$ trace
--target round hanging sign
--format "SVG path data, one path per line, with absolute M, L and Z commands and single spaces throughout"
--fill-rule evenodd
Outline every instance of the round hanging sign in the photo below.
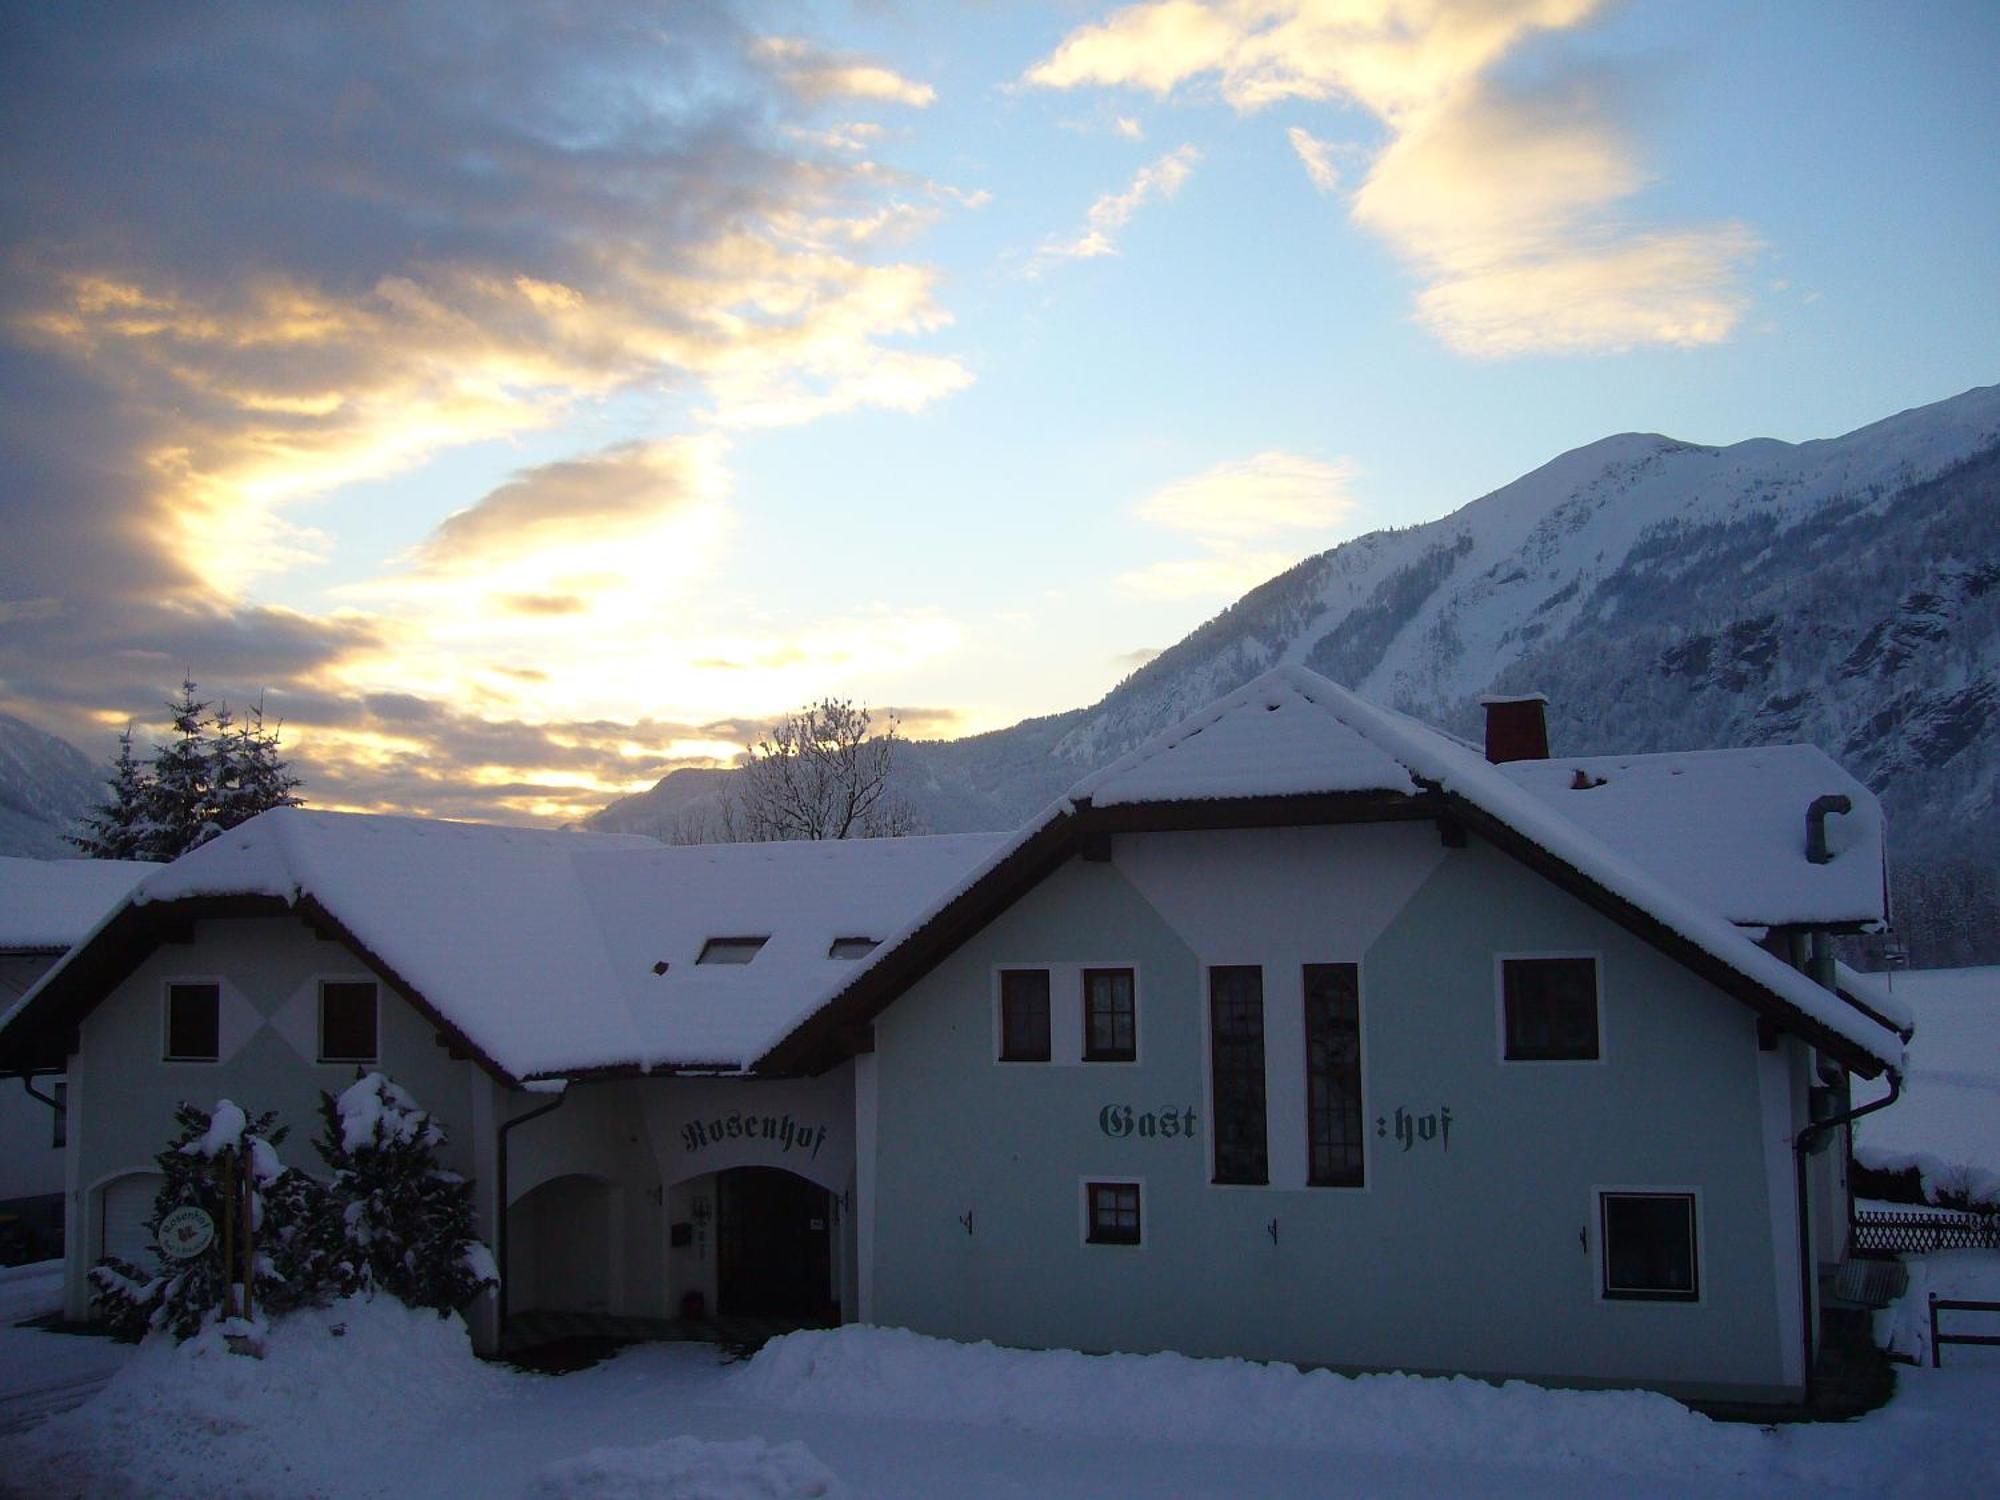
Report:
M 212 1217 L 203 1209 L 194 1205 L 184 1205 L 171 1211 L 159 1222 L 158 1237 L 160 1247 L 167 1256 L 177 1260 L 187 1260 L 200 1255 L 215 1239 L 215 1226 Z

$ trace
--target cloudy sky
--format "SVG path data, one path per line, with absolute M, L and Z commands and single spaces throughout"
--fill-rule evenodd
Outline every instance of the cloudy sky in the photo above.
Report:
M 760 719 L 828 693 L 898 712 L 908 734 L 963 735 L 1088 702 L 1265 576 L 1354 534 L 1433 518 L 1582 442 L 1636 428 L 1707 442 L 1824 436 L 2000 378 L 1999 9 L 1987 0 L 1155 0 L 1133 5 L 865 0 L 845 4 L 14 5 L 0 22 L 0 706 L 102 755 L 132 718 L 145 738 L 183 672 L 236 703 L 263 697 L 319 804 L 519 819 L 569 818 L 682 765 L 726 760 Z

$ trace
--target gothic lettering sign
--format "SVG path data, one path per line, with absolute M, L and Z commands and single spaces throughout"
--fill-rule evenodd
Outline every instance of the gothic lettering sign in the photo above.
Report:
M 1453 1116 L 1448 1106 L 1441 1106 L 1434 1112 L 1416 1116 L 1400 1106 L 1395 1109 L 1393 1117 L 1377 1116 L 1377 1138 L 1387 1138 L 1393 1129 L 1394 1136 L 1406 1153 L 1419 1143 L 1426 1144 L 1436 1142 L 1441 1151 L 1448 1151 Z
M 759 1140 L 774 1146 L 781 1155 L 798 1150 L 808 1160 L 816 1158 L 828 1139 L 827 1127 L 797 1121 L 789 1112 L 781 1115 L 737 1111 L 707 1119 L 688 1120 L 681 1128 L 681 1145 L 689 1156 L 728 1141 Z
M 1105 1104 L 1098 1114 L 1098 1125 L 1103 1134 L 1114 1139 L 1139 1138 L 1194 1138 L 1197 1130 L 1197 1117 L 1193 1106 L 1138 1112 L 1129 1104 Z

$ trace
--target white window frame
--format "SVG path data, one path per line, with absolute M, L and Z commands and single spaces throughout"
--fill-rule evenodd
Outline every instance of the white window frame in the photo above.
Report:
M 373 974 L 352 974 L 328 973 L 314 976 L 315 1014 L 316 1033 L 314 1038 L 315 1064 L 329 1066 L 380 1063 L 382 1052 L 382 982 Z M 374 990 L 374 1029 L 375 1053 L 368 1057 L 331 1057 L 325 1052 L 325 987 L 329 984 L 369 984 Z
M 1088 1250 L 1136 1251 L 1145 1249 L 1149 1242 L 1149 1215 L 1146 1179 L 1142 1176 L 1111 1174 L 1086 1174 L 1078 1177 L 1079 1243 Z M 1101 1241 L 1091 1239 L 1092 1223 L 1090 1193 L 1091 1186 L 1130 1186 L 1139 1189 L 1139 1239 L 1134 1242 Z
M 1692 1184 L 1602 1184 L 1591 1187 L 1589 1199 L 1588 1235 L 1593 1243 L 1590 1267 L 1593 1283 L 1592 1299 L 1603 1306 L 1701 1306 L 1708 1301 L 1709 1273 L 1706 1261 L 1707 1234 L 1702 1189 Z M 1695 1295 L 1691 1297 L 1673 1293 L 1612 1293 L 1608 1287 L 1608 1246 L 1605 1235 L 1604 1199 L 1614 1196 L 1669 1197 L 1690 1199 Z
M 1493 962 L 1492 977 L 1496 1058 L 1503 1067 L 1520 1068 L 1601 1066 L 1609 1061 L 1611 1048 L 1606 1012 L 1606 966 L 1601 949 L 1536 949 L 1495 953 Z M 1597 1054 L 1594 1058 L 1510 1058 L 1507 1053 L 1507 1022 L 1505 980 L 1505 964 L 1511 961 L 1585 959 L 1592 963 L 1594 976 L 1594 1001 L 1596 1014 Z
M 221 1063 L 224 1054 L 223 1017 L 225 987 L 220 975 L 175 975 L 162 978 L 160 992 L 161 1062 L 175 1066 L 213 1067 Z M 174 1056 L 171 1051 L 171 1000 L 174 987 L 212 986 L 216 993 L 216 1054 L 213 1058 Z

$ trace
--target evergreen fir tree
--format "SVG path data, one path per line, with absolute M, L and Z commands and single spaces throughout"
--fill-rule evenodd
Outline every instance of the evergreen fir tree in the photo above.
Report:
M 185 1102 L 174 1112 L 179 1133 L 155 1159 L 165 1179 L 146 1223 L 156 1266 L 150 1271 L 109 1256 L 90 1271 L 93 1300 L 117 1331 L 133 1338 L 158 1329 L 185 1340 L 222 1315 L 226 1289 L 225 1226 L 233 1224 L 233 1210 L 226 1206 L 229 1183 L 248 1173 L 252 1182 L 250 1205 L 256 1245 L 254 1273 L 248 1278 L 255 1308 L 276 1314 L 317 1296 L 319 1288 L 313 1279 L 286 1280 L 299 1274 L 300 1259 L 291 1247 L 309 1245 L 325 1215 L 323 1190 L 303 1174 L 284 1168 L 274 1148 L 286 1133 L 270 1112 L 252 1117 L 225 1098 L 209 1113 Z M 199 1255 L 183 1260 L 164 1256 L 157 1241 L 161 1223 L 173 1210 L 190 1205 L 204 1209 L 215 1225 L 215 1238 Z M 239 1286 L 244 1278 L 239 1258 L 236 1273 Z M 239 1251 L 242 1230 L 234 1225 Z
M 208 702 L 196 699 L 194 682 L 184 679 L 180 698 L 170 702 L 174 738 L 155 747 L 150 793 L 143 825 L 149 857 L 170 861 L 222 831 L 213 818 L 214 755 L 208 730 Z
M 322 1093 L 323 1135 L 316 1147 L 333 1173 L 330 1194 L 340 1229 L 340 1244 L 332 1251 L 328 1272 L 333 1290 L 340 1295 L 385 1291 L 412 1306 L 433 1307 L 442 1316 L 465 1304 L 499 1281 L 488 1247 L 474 1237 L 470 1181 L 437 1165 L 436 1154 L 446 1140 L 444 1129 L 404 1090 L 378 1071 L 363 1076 L 338 1096 Z
M 213 821 L 219 830 L 228 830 L 269 809 L 301 805 L 301 799 L 292 794 L 301 783 L 278 753 L 278 732 L 266 729 L 262 704 L 246 712 L 240 725 L 233 722 L 226 704 L 216 712 L 212 775 Z
M 119 738 L 120 750 L 107 780 L 110 796 L 93 807 L 78 830 L 65 837 L 90 859 L 144 859 L 141 823 L 150 799 L 150 772 L 133 756 L 132 733 L 130 725 Z
M 295 791 L 302 784 L 279 753 L 278 731 L 266 728 L 261 703 L 238 722 L 225 703 L 214 708 L 196 697 L 196 683 L 186 680 L 178 698 L 169 702 L 174 738 L 156 746 L 149 764 L 132 756 L 130 729 L 121 738 L 120 754 L 108 779 L 111 796 L 93 809 L 69 840 L 90 857 L 169 861 L 266 810 L 302 804 Z

